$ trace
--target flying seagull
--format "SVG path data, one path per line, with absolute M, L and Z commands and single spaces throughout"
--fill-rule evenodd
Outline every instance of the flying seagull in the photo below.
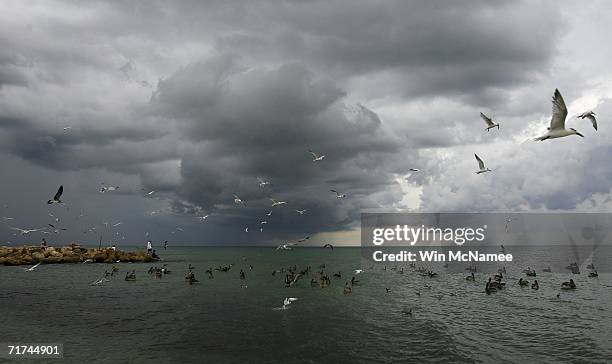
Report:
M 65 126 L 67 127 L 63 127 L 64 132 L 65 131 L 68 131 L 73 128 L 70 126 Z
M 267 217 L 268 215 L 268 217 L 272 215 L 273 210 L 270 210 L 266 215 Z
M 593 111 L 589 110 L 590 111 L 587 111 L 578 116 L 578 118 L 585 119 L 583 118 L 588 118 L 591 122 L 595 130 L 597 130 L 597 122 L 595 117 L 595 113 Z
M 234 200 L 233 200 L 235 204 L 244 204 L 244 203 L 236 194 L 232 195 L 234 196 Z
M 270 184 L 270 182 L 268 181 L 266 181 L 259 177 L 257 177 L 257 179 L 259 182 L 259 186 L 262 187 L 263 187 Z
M 283 304 L 283 309 L 284 309 L 288 308 L 291 303 L 298 300 L 298 298 L 290 297 L 288 297 L 284 299 Z
M 309 150 L 309 152 L 312 156 L 313 157 L 312 161 L 315 162 L 322 161 L 325 157 L 325 155 L 319 155 L 311 150 Z
M 309 239 L 310 237 L 311 236 L 307 236 L 303 238 L 302 238 L 296 241 L 299 243 L 303 242 Z
M 24 270 L 27 272 L 31 272 L 35 270 L 41 263 L 42 262 L 38 262 L 37 264 L 27 269 Z
M 414 172 L 418 172 L 421 170 L 414 168 L 409 168 L 409 171 Z
M 114 191 L 120 188 L 118 187 L 120 186 L 106 186 L 105 183 L 101 183 L 101 187 L 99 188 L 99 192 L 102 193 Z
M 22 236 L 23 235 L 26 235 L 30 233 L 38 231 L 43 230 L 43 228 L 31 229 L 23 229 L 9 226 L 9 228 L 20 232 Z
M 336 194 L 336 198 L 341 199 L 341 198 L 345 198 L 346 196 L 346 194 L 341 194 L 337 191 L 332 189 L 332 190 L 329 191 L 336 193 L 334 194 Z
M 47 201 L 48 204 L 63 203 L 60 199 L 63 193 L 63 185 L 61 185 L 56 193 L 52 199 Z
M 500 127 L 499 123 L 494 123 L 492 119 L 488 117 L 484 114 L 481 112 L 480 111 L 480 115 L 482 119 L 486 122 L 487 126 L 487 128 L 485 129 L 487 132 L 491 129 L 497 127 L 499 131 L 499 127 Z
M 543 141 L 549 139 L 559 138 L 571 135 L 577 135 L 581 137 L 585 137 L 573 128 L 565 129 L 565 123 L 568 112 L 563 98 L 558 89 L 555 89 L 552 101 L 553 105 L 552 112 L 552 117 L 550 122 L 550 126 L 547 133 L 534 139 L 536 141 Z
M 286 244 L 282 244 L 278 246 L 277 246 L 275 250 L 293 250 L 293 248 L 291 248 L 297 244 L 294 243 L 284 243 Z
M 300 210 L 296 210 L 298 209 L 295 210 L 298 214 L 303 215 L 307 210 L 308 209 Z
M 331 248 L 331 249 L 333 252 L 334 248 L 332 244 L 330 243 L 328 243 L 324 245 L 323 248 L 327 248 L 327 247 Z
M 480 171 L 478 171 L 474 173 L 479 174 L 492 171 L 488 168 L 485 168 L 485 165 L 483 161 L 478 155 L 474 154 L 479 166 Z
M 285 201 L 279 201 L 273 198 L 270 198 L 271 202 L 272 200 L 272 204 L 271 206 L 273 207 L 285 204 L 287 204 L 287 202 Z
M 282 307 L 274 308 L 274 310 L 286 310 L 290 308 L 291 307 L 289 307 L 291 303 L 298 300 L 298 298 L 290 297 L 288 297 L 283 300 L 283 305 Z
M 198 216 L 197 218 L 201 221 L 203 222 L 204 221 L 211 215 L 208 214 L 203 216 Z
M 57 228 L 52 224 L 48 224 L 48 226 L 50 226 L 53 230 L 53 232 L 57 234 L 61 229 L 61 231 L 65 231 L 68 229 L 64 228 Z
M 363 272 L 363 270 L 361 269 L 356 269 L 355 271 L 354 269 L 354 274 L 357 275 Z

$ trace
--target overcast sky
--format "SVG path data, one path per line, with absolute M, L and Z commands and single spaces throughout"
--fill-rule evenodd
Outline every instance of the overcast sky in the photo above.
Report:
M 312 242 L 357 243 L 361 211 L 487 212 L 566 210 L 612 211 L 612 140 L 608 121 L 612 112 L 612 53 L 607 36 L 612 29 L 612 6 L 609 2 L 529 1 L 193 1 L 161 2 L 139 1 L 4 1 L 0 3 L 0 161 L 3 165 L 0 238 L 11 243 L 38 242 L 43 235 L 15 236 L 9 227 L 36 228 L 52 223 L 69 230 L 46 238 L 59 245 L 72 239 L 92 243 L 112 241 L 120 245 L 144 243 L 148 232 L 154 241 L 269 244 L 313 234 Z M 555 88 L 560 90 L 570 111 L 567 124 L 585 135 L 537 143 L 531 139 L 546 132 Z M 599 118 L 599 132 L 575 115 L 592 108 Z M 501 129 L 485 132 L 480 110 L 501 121 Z M 64 206 L 45 205 L 61 183 L 65 187 Z M 494 172 L 478 176 L 474 152 L 480 155 Z M 271 197 L 289 202 L 269 216 Z M 98 193 L 101 182 L 121 186 L 117 192 Z M 327 157 L 313 164 L 309 148 Z M 245 201 L 244 207 L 233 204 L 233 193 Z M 337 200 L 330 188 L 348 195 Z M 412 167 L 423 171 L 405 179 Z M 260 188 L 257 176 L 271 182 Z M 204 223 L 196 217 L 210 214 Z M 302 216 L 294 209 L 308 209 Z M 259 232 L 261 220 L 269 221 Z

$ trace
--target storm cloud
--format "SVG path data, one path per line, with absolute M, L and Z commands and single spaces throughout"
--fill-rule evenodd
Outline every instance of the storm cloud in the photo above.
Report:
M 189 1 L 161 4 L 142 1 L 76 3 L 56 0 L 52 2 L 6 2 L 0 5 L 0 158 L 12 176 L 2 181 L 7 222 L 24 227 L 48 223 L 49 213 L 62 215 L 71 229 L 59 239 L 97 241 L 102 230 L 106 239 L 121 244 L 138 243 L 148 236 L 182 242 L 233 243 L 268 243 L 310 235 L 343 238 L 353 244 L 361 211 L 508 211 L 605 209 L 610 199 L 610 137 L 605 120 L 612 110 L 608 51 L 595 46 L 605 40 L 596 29 L 609 27 L 604 4 L 580 6 L 567 2 L 542 2 L 336 1 Z M 537 144 L 528 140 L 546 129 L 550 115 L 552 91 L 561 89 L 570 110 L 569 123 L 587 136 Z M 66 206 L 52 211 L 42 204 L 60 183 L 66 185 Z M 593 107 L 602 121 L 598 133 L 575 115 Z M 503 123 L 501 129 L 486 133 L 478 114 L 482 110 Z M 475 175 L 477 152 L 495 172 L 487 175 Z M 102 182 L 121 186 L 116 193 L 102 195 L 96 191 Z M 105 231 L 103 222 L 123 221 L 121 231 Z M 269 197 L 289 202 L 266 216 L 271 204 Z M 309 149 L 326 156 L 322 162 L 312 162 Z M 9 229 L 1 230 L 5 240 L 21 240 Z M 233 204 L 234 193 L 246 202 L 243 207 Z M 589 48 L 588 57 L 579 49 L 582 39 Z M 346 199 L 337 199 L 331 189 L 348 194 Z M 408 168 L 421 168 L 421 173 L 408 176 Z M 260 188 L 257 176 L 271 183 Z M 204 224 L 195 217 L 211 214 Z M 270 220 L 260 233 L 261 220 Z

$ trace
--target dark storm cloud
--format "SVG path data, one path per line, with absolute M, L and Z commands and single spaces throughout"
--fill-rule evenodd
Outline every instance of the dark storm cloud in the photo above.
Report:
M 287 64 L 274 68 L 246 68 L 221 57 L 208 62 L 189 65 L 160 83 L 153 99 L 157 110 L 166 117 L 178 121 L 177 125 L 193 143 L 183 150 L 181 169 L 183 180 L 179 194 L 184 199 L 195 203 L 206 211 L 215 213 L 215 206 L 239 217 L 242 225 L 262 219 L 270 204 L 269 197 L 290 201 L 286 207 L 275 209 L 274 220 L 284 219 L 288 224 L 271 224 L 265 228 L 277 231 L 292 229 L 306 233 L 342 227 L 354 222 L 364 201 L 376 191 L 388 189 L 391 184 L 390 173 L 396 154 L 402 149 L 398 139 L 392 136 L 375 113 L 362 105 L 348 105 L 342 100 L 345 93 L 328 82 L 317 80 L 313 74 L 299 64 Z M 322 162 L 312 163 L 309 148 L 327 156 Z M 350 199 L 338 201 L 329 189 L 336 189 L 351 195 Z M 245 207 L 231 206 L 234 192 L 247 202 Z M 294 209 L 307 209 L 311 212 L 309 218 L 299 219 Z M 255 179 L 259 176 L 270 181 L 271 185 L 261 189 Z
M 68 175 L 71 201 L 94 201 L 97 219 L 120 219 L 116 206 L 129 206 L 131 230 L 169 231 L 187 214 L 213 213 L 207 224 L 198 224 L 182 238 L 199 241 L 203 230 L 209 242 L 267 241 L 323 231 L 342 231 L 355 226 L 363 208 L 406 207 L 404 186 L 398 184 L 411 166 L 424 170 L 410 180 L 419 191 L 412 205 L 441 210 L 567 208 L 594 193 L 604 194 L 607 177 L 565 178 L 549 191 L 536 186 L 557 181 L 534 177 L 524 166 L 537 169 L 531 150 L 518 152 L 506 143 L 525 137 L 531 126 L 549 116 L 551 90 L 562 86 L 567 101 L 576 98 L 592 81 L 575 70 L 590 69 L 585 57 L 568 66 L 558 52 L 570 20 L 557 2 L 325 1 L 279 1 L 246 1 L 166 2 L 128 1 L 73 2 L 0 4 L 0 155 L 21 169 L 25 180 L 53 184 L 42 198 Z M 495 162 L 495 152 L 507 151 L 512 157 L 497 174 L 507 179 L 488 185 L 464 175 L 473 168 L 473 148 Z M 290 201 L 287 206 L 277 209 L 261 235 L 243 234 L 245 225 L 258 234 L 258 224 L 270 204 L 268 196 Z M 125 185 L 117 196 L 131 195 L 129 201 L 113 204 L 96 192 L 101 181 Z M 503 133 L 481 134 L 480 109 L 502 118 Z M 308 148 L 327 156 L 321 163 L 312 163 Z M 164 211 L 146 219 L 135 218 L 134 211 Z M 600 171 L 606 160 L 594 154 L 592 171 Z M 248 202 L 243 208 L 232 205 L 234 192 Z M 567 173 L 567 168 L 551 161 L 549 172 Z M 330 188 L 349 194 L 347 199 L 337 200 Z M 157 191 L 155 197 L 143 198 L 141 188 Z M 590 152 L 571 145 L 567 155 Z M 260 189 L 256 176 L 269 180 L 271 185 Z M 609 150 L 605 142 L 597 145 L 599 153 Z M 308 209 L 307 215 L 299 216 L 294 209 Z M 53 169 L 53 181 L 43 178 Z M 507 191 L 497 199 L 496 188 Z
M 250 22 L 233 19 L 238 30 L 231 34 L 218 36 L 218 47 L 224 51 L 240 52 L 244 50 L 258 57 L 266 58 L 270 55 L 287 59 L 297 59 L 315 68 L 342 78 L 382 73 L 388 73 L 392 94 L 398 91 L 409 97 L 452 94 L 459 96 L 468 89 L 470 94 L 485 92 L 487 88 L 514 86 L 529 82 L 536 76 L 546 72 L 556 50 L 556 39 L 560 33 L 562 23 L 559 8 L 549 3 L 537 3 L 521 2 L 505 3 L 487 1 L 443 3 L 435 1 L 389 2 L 359 1 L 347 6 L 345 2 L 283 2 L 274 7 L 245 7 Z M 385 94 L 385 89 L 377 89 L 377 95 Z M 263 23 L 272 25 L 264 29 Z

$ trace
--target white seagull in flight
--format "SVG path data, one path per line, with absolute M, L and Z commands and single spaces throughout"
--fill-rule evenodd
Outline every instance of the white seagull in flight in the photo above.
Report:
M 276 246 L 278 247 L 274 250 L 293 250 L 293 248 L 291 248 L 297 244 L 295 243 L 287 243 Z
M 99 192 L 102 193 L 114 191 L 120 188 L 118 187 L 120 186 L 106 186 L 106 184 L 105 183 L 101 183 L 101 185 L 99 189 Z
M 322 161 L 325 157 L 325 155 L 319 155 L 311 150 L 309 150 L 309 152 L 312 156 L 313 157 L 312 161 L 315 162 Z
M 37 264 L 27 269 L 24 270 L 27 272 L 31 272 L 35 270 L 41 263 L 42 262 L 38 262 Z
M 308 209 L 300 210 L 296 210 L 298 209 L 295 210 L 298 214 L 303 215 L 307 210 Z
M 211 215 L 208 214 L 203 216 L 198 216 L 197 218 L 201 221 L 203 222 L 204 221 Z
M 262 187 L 263 187 L 270 184 L 270 182 L 268 181 L 263 180 L 261 177 L 257 177 L 258 183 L 259 181 L 259 186 Z
M 586 118 L 590 120 L 595 130 L 597 130 L 597 122 L 595 117 L 595 113 L 592 111 L 590 110 L 578 115 L 578 118 L 584 119 Z
M 274 310 L 286 310 L 290 308 L 291 307 L 289 307 L 291 303 L 297 301 L 298 299 L 299 298 L 290 297 L 286 297 L 283 301 L 283 305 L 282 307 L 274 308 Z
M 59 228 L 55 226 L 52 224 L 48 224 L 48 226 L 52 228 L 54 233 L 56 234 L 60 232 L 58 231 L 65 231 L 68 229 L 64 228 Z
M 547 133 L 534 139 L 536 141 L 542 141 L 550 139 L 565 137 L 571 135 L 577 135 L 581 137 L 585 137 L 573 128 L 565 129 L 565 123 L 568 112 L 563 98 L 558 89 L 555 89 L 552 101 L 553 105 L 552 112 L 552 117 L 550 122 L 550 126 Z
M 334 194 L 336 194 L 336 198 L 341 199 L 341 198 L 345 198 L 346 196 L 346 194 L 341 194 L 337 191 L 332 189 L 332 190 L 329 191 L 336 193 Z
M 479 171 L 478 171 L 474 173 L 479 174 L 488 172 L 492 171 L 488 168 L 485 168 L 485 165 L 483 161 L 478 155 L 474 154 L 479 166 Z
M 39 231 L 43 230 L 43 228 L 31 229 L 23 229 L 9 226 L 9 228 L 20 232 L 22 236 L 23 235 L 26 235 L 30 233 Z
M 286 204 L 288 203 L 285 201 L 279 201 L 273 198 L 270 198 L 270 201 L 272 201 L 272 205 L 271 206 L 273 207 Z
M 480 111 L 480 115 L 482 119 L 486 122 L 487 126 L 485 130 L 488 132 L 491 129 L 497 127 L 499 131 L 500 124 L 498 123 L 493 122 L 493 120 L 481 112 Z
M 232 196 L 234 196 L 234 200 L 233 200 L 235 204 L 242 204 L 243 206 L 244 202 L 235 194 Z

